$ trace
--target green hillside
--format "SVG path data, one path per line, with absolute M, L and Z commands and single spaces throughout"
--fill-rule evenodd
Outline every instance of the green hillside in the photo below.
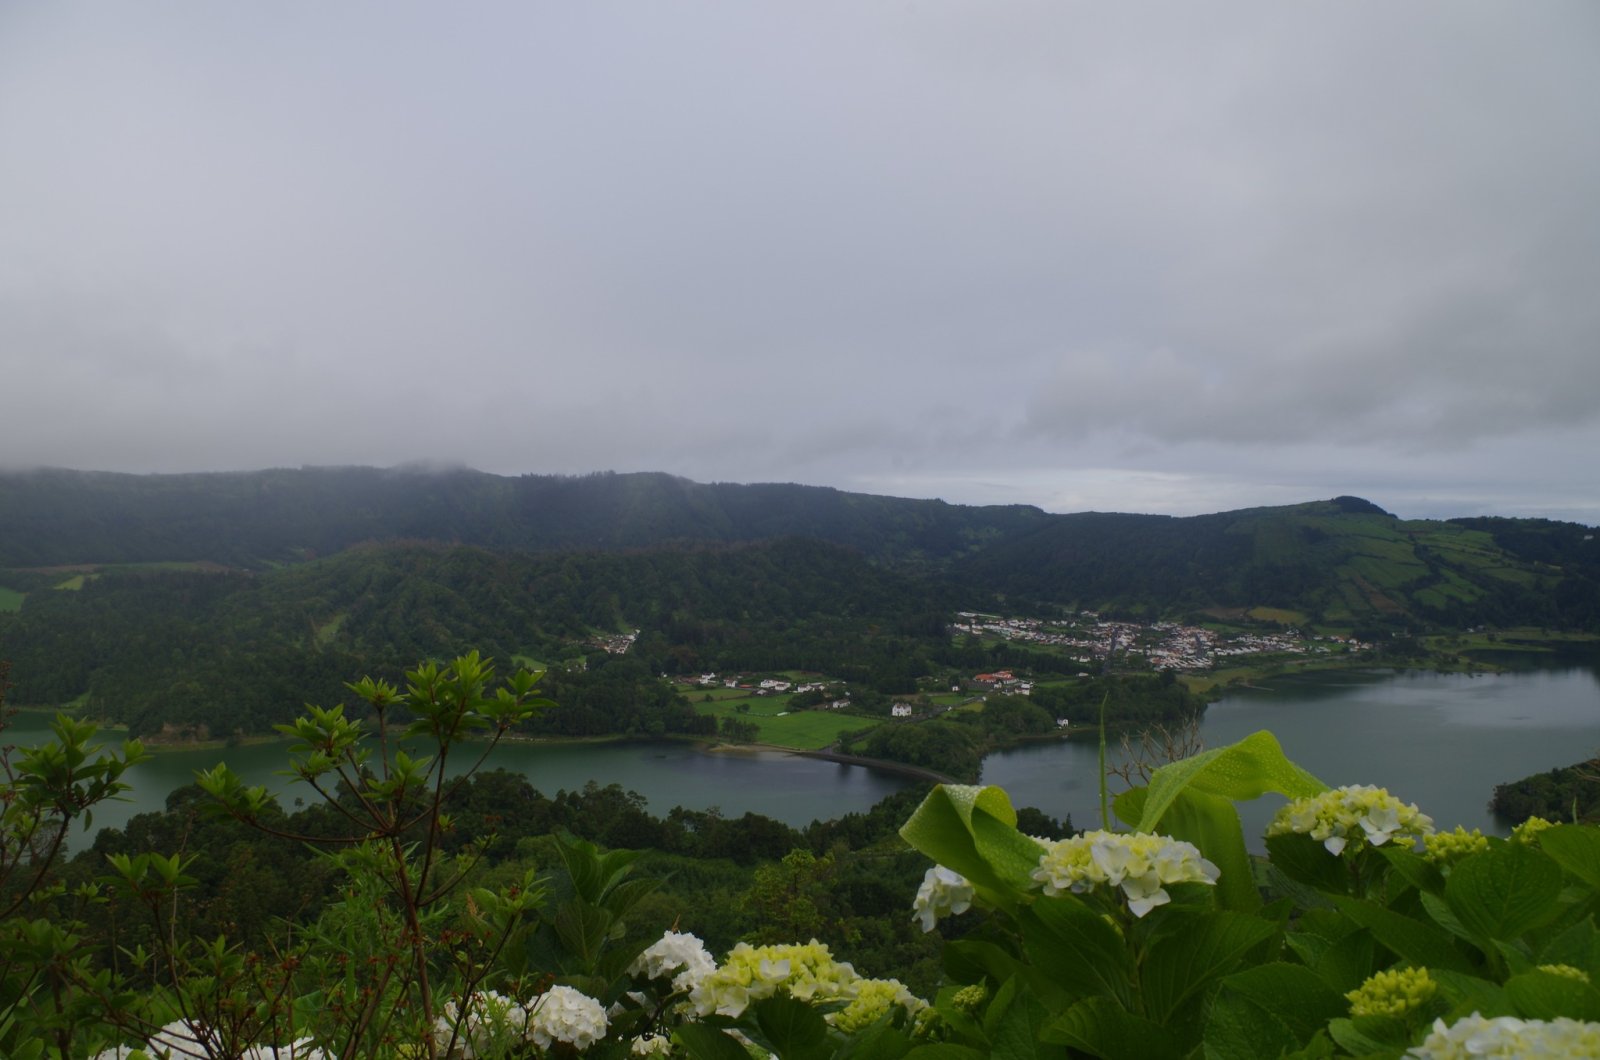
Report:
M 1091 513 L 1057 517 L 1038 529 L 961 562 L 956 568 L 969 579 L 1024 600 L 1165 613 L 1276 608 L 1301 615 L 1311 623 L 1356 624 L 1408 619 L 1462 626 L 1487 622 L 1593 626 L 1600 617 L 1600 547 L 1583 526 L 1528 520 L 1402 521 L 1357 498 L 1185 518 Z

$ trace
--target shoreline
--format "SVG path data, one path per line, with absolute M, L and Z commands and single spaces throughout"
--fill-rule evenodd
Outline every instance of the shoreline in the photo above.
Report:
M 884 772 L 939 784 L 960 784 L 957 779 L 930 769 L 909 764 L 818 749 L 814 750 L 759 743 L 741 744 L 718 743 L 713 745 L 702 745 L 701 750 L 709 754 L 733 754 L 751 752 L 774 752 L 878 770 Z

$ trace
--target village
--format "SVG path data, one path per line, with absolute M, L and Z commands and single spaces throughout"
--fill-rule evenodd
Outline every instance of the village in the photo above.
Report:
M 1272 632 L 1223 633 L 1208 627 L 1165 622 L 1146 624 L 1106 619 L 1092 611 L 1081 611 L 1073 620 L 1052 622 L 1029 618 L 1015 618 L 972 612 L 958 612 L 953 634 L 992 638 L 1063 650 L 1067 654 L 1103 663 L 1114 656 L 1142 657 L 1152 669 L 1190 672 L 1205 671 L 1242 656 L 1326 654 L 1367 650 L 1371 645 L 1351 637 L 1315 635 L 1305 636 L 1293 628 Z

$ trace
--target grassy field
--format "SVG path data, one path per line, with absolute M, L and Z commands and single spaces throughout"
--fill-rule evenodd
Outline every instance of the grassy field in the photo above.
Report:
M 348 615 L 341 612 L 317 628 L 315 634 L 316 644 L 320 647 L 324 647 L 331 643 L 337 635 L 342 624 Z
M 16 612 L 21 610 L 25 594 L 0 585 L 0 612 Z
M 758 742 L 802 750 L 817 750 L 834 743 L 841 733 L 860 730 L 878 723 L 880 719 L 844 714 L 838 712 L 809 710 L 784 714 L 788 696 L 716 698 L 714 692 L 714 701 L 709 703 L 694 699 L 694 705 L 701 713 L 755 723 L 759 731 Z M 739 705 L 748 705 L 748 712 L 739 712 Z
M 61 590 L 74 591 L 81 590 L 87 578 L 94 576 L 80 574 L 71 577 L 53 586 L 54 589 Z

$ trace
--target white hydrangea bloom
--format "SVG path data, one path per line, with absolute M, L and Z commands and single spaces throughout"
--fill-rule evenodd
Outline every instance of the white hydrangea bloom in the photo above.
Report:
M 1433 832 L 1433 821 L 1413 804 L 1404 803 L 1384 789 L 1368 785 L 1346 785 L 1311 797 L 1296 800 L 1281 808 L 1267 829 L 1266 835 L 1305 834 L 1322 843 L 1329 853 L 1339 855 L 1354 841 L 1357 850 L 1364 842 L 1378 847 L 1396 836 L 1418 839 Z
M 750 1002 L 773 996 L 782 991 L 801 1001 L 852 1000 L 858 977 L 850 963 L 835 961 L 827 946 L 814 939 L 807 943 L 755 947 L 741 942 L 731 950 L 723 964 L 696 986 L 689 999 L 697 1015 L 706 1016 L 714 1013 L 732 1017 L 741 1015 Z
M 942 866 L 935 866 L 927 870 L 913 902 L 913 919 L 920 921 L 924 932 L 931 932 L 941 917 L 962 913 L 969 909 L 975 892 L 972 884 L 962 875 Z
M 608 1028 L 606 1012 L 598 1001 L 568 986 L 555 985 L 538 998 L 527 1020 L 527 1037 L 542 1048 L 548 1048 L 556 1041 L 568 1043 L 581 1050 L 603 1038 Z
M 1142 917 L 1156 906 L 1170 902 L 1166 884 L 1190 882 L 1214 885 L 1221 871 L 1189 843 L 1161 835 L 1094 831 L 1054 842 L 1046 848 L 1031 878 L 1043 884 L 1045 894 L 1084 893 L 1097 886 L 1120 887 L 1134 916 Z
M 120 1046 L 94 1054 L 93 1060 L 128 1060 L 136 1053 L 142 1053 L 154 1060 L 177 1060 L 222 1054 L 223 1048 L 219 1035 L 202 1024 L 179 1020 L 165 1025 L 143 1046 Z M 239 1054 L 241 1060 L 327 1060 L 327 1054 L 315 1046 L 312 1039 L 306 1037 L 284 1045 L 253 1045 Z
M 1479 1058 L 1503 1058 L 1519 1060 L 1555 1060 L 1561 1058 L 1600 1057 L 1600 1023 L 1561 1018 L 1549 1021 L 1516 1019 L 1512 1017 L 1485 1018 L 1476 1012 L 1449 1025 L 1437 1019 L 1429 1036 L 1405 1055 L 1416 1060 L 1475 1060 Z
M 716 963 L 701 941 L 693 934 L 668 931 L 658 941 L 642 952 L 629 969 L 629 974 L 642 974 L 652 979 L 671 977 L 674 991 L 691 991 L 707 976 L 715 971 Z
M 527 1008 L 518 1000 L 493 991 L 473 993 L 470 1009 L 463 1023 L 461 1006 L 455 998 L 445 1003 L 442 1014 L 435 1019 L 433 1034 L 436 1045 L 441 1049 L 449 1047 L 452 1040 L 456 1043 L 450 1057 L 471 1060 L 481 1055 L 492 1054 L 500 1047 L 526 1039 Z

